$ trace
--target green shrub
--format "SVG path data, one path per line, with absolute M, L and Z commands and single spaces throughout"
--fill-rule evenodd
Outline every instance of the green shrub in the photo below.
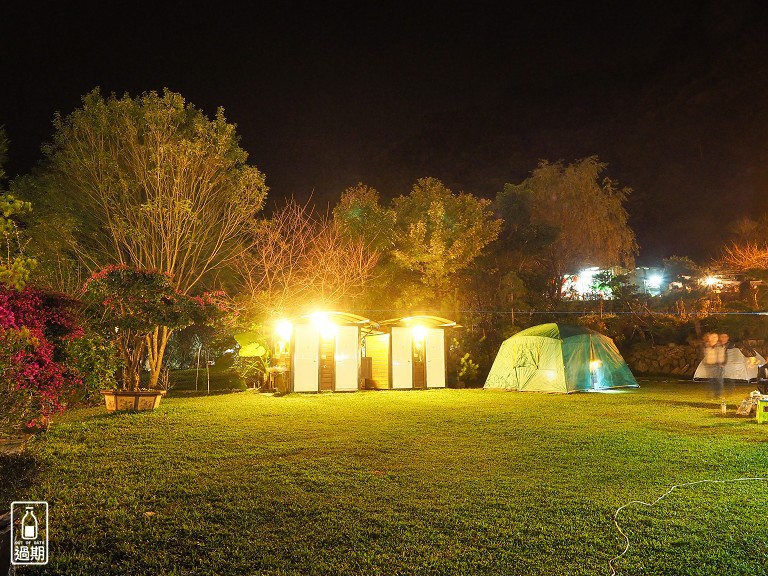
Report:
M 117 387 L 116 374 L 122 367 L 122 362 L 114 342 L 97 333 L 89 332 L 80 338 L 70 341 L 67 346 L 68 366 L 76 371 L 80 376 L 82 383 L 70 401 L 76 404 L 95 404 L 100 403 L 100 397 L 99 390 L 104 389 L 112 389 Z

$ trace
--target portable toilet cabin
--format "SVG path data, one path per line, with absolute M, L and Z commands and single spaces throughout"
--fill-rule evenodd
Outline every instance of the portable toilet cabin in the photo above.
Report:
M 459 327 L 455 322 L 435 316 L 413 316 L 386 320 L 378 323 L 378 330 L 367 335 L 364 340 L 365 361 L 370 364 L 369 375 L 366 379 L 367 387 L 377 389 L 411 389 L 442 388 L 446 387 L 447 359 L 447 347 L 446 330 Z
M 370 329 L 371 321 L 358 315 L 341 312 L 318 312 L 313 314 L 279 321 L 276 326 L 275 345 L 273 353 L 273 365 L 277 368 L 282 367 L 285 372 L 287 392 L 354 391 L 360 388 L 361 376 L 361 336 Z

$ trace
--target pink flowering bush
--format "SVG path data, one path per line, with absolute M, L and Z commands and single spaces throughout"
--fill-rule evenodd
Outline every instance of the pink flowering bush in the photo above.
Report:
M 122 389 L 135 390 L 140 387 L 139 368 L 146 361 L 150 367 L 150 388 L 157 384 L 168 339 L 173 331 L 195 324 L 206 324 L 224 316 L 226 308 L 223 293 L 208 293 L 201 296 L 190 297 L 174 289 L 171 275 L 163 272 L 133 268 L 125 265 L 107 267 L 93 274 L 84 286 L 86 298 L 101 319 L 105 334 L 110 333 L 122 360 Z
M 0 397 L 0 430 L 8 431 L 26 423 L 32 426 L 48 421 L 52 415 L 62 412 L 66 404 L 68 396 L 82 383 L 78 373 L 65 363 L 67 342 L 82 336 L 83 332 L 76 320 L 75 310 L 76 302 L 62 294 L 50 293 L 28 287 L 20 292 L 0 283 L 0 387 L 3 393 Z

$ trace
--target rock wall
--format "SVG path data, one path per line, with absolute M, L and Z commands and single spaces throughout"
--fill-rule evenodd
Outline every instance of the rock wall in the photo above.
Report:
M 633 373 L 638 376 L 672 376 L 684 378 L 692 378 L 701 358 L 698 346 L 670 344 L 653 346 L 649 344 L 638 344 L 624 354 L 625 360 Z M 738 344 L 751 347 L 768 360 L 768 351 L 764 341 L 750 340 Z
M 655 346 L 648 344 L 634 346 L 624 357 L 633 374 L 640 376 L 646 375 L 663 376 L 673 376 L 685 378 L 692 378 L 700 360 L 698 348 L 690 345 L 680 345 L 674 344 Z

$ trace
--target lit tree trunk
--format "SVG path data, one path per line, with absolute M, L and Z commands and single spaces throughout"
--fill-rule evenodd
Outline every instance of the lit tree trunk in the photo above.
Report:
M 153 389 L 157 387 L 157 383 L 161 372 L 165 349 L 172 330 L 165 326 L 156 326 L 153 331 L 145 336 L 145 340 L 150 370 L 150 383 L 149 387 Z
M 132 391 L 139 389 L 140 385 L 140 378 L 139 374 L 140 364 L 144 349 L 145 343 L 145 339 L 142 335 L 133 333 L 130 329 L 117 336 L 117 345 L 124 362 L 123 371 L 123 388 Z

